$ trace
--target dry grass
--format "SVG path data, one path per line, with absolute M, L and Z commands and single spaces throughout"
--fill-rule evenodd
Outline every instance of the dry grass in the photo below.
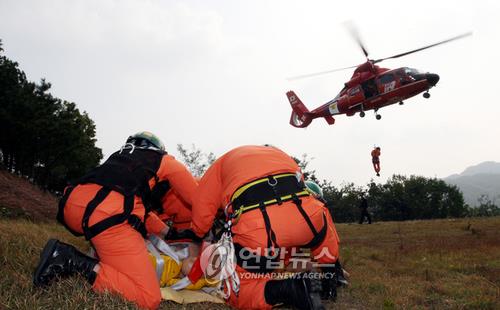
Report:
M 337 306 L 343 309 L 353 308 L 418 309 L 500 309 L 500 217 L 484 219 L 465 219 L 377 223 L 370 225 L 338 225 L 339 234 L 342 238 L 342 251 L 345 268 L 352 274 L 351 286 L 342 293 Z
M 328 304 L 328 308 L 349 309 L 500 309 L 500 218 L 496 218 L 378 223 L 370 225 L 344 224 L 336 225 L 342 240 L 342 253 L 344 265 L 351 275 L 351 286 L 341 291 L 338 302 Z M 48 238 L 54 237 L 73 244 L 85 251 L 87 246 L 82 238 L 75 238 L 57 224 L 37 224 L 23 220 L 5 220 L 0 220 L 0 305 L 9 309 L 136 309 L 133 305 L 116 296 L 94 294 L 82 279 L 77 278 L 61 281 L 44 291 L 32 289 L 32 272 L 37 262 L 39 253 Z M 161 309 L 213 309 L 215 305 L 195 305 L 187 307 L 164 302 Z M 215 306 L 220 309 L 225 307 Z

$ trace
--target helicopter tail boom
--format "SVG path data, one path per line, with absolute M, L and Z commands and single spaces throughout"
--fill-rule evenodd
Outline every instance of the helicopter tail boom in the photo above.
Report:
M 293 91 L 290 91 L 286 94 L 293 110 L 290 119 L 290 124 L 295 127 L 301 128 L 305 128 L 311 123 L 312 119 L 311 114 L 307 108 Z

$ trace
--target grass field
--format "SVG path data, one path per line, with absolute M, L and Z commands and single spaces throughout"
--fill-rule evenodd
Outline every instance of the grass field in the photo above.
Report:
M 341 250 L 344 266 L 351 275 L 350 286 L 341 291 L 337 303 L 328 303 L 327 308 L 348 309 L 500 309 L 500 217 L 494 218 L 376 223 L 371 225 L 339 224 L 337 228 L 342 241 Z M 45 291 L 32 289 L 32 272 L 37 262 L 40 251 L 48 238 L 55 237 L 76 245 L 83 250 L 88 249 L 85 241 L 69 234 L 59 224 L 38 224 L 24 220 L 4 219 L 0 221 L 0 304 L 8 309 L 134 309 L 135 307 L 116 296 L 94 294 L 82 279 L 76 278 L 60 281 Z M 214 309 L 212 304 L 184 306 L 163 302 L 160 309 Z M 216 306 L 221 309 L 226 307 Z

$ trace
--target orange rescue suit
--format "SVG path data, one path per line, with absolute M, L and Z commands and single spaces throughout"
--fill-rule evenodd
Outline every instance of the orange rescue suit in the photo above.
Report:
M 162 200 L 162 212 L 158 213 L 158 217 L 165 222 L 170 221 L 175 229 L 181 230 L 190 228 L 191 218 L 191 205 L 185 201 L 179 193 L 172 189 L 173 190 L 169 190 Z
M 204 236 L 210 229 L 219 210 L 229 203 L 232 196 L 238 188 L 253 181 L 272 175 L 291 173 L 301 175 L 300 169 L 294 160 L 288 155 L 277 148 L 266 146 L 241 146 L 230 151 L 218 159 L 207 171 L 201 180 L 192 207 L 192 229 L 200 237 Z M 293 201 L 287 200 L 280 205 L 276 204 L 265 207 L 279 247 L 289 249 L 307 244 L 314 236 L 313 232 Z M 309 195 L 301 198 L 303 208 L 316 230 L 320 230 L 325 224 L 326 218 L 326 234 L 319 244 L 312 248 L 311 254 L 319 263 L 334 263 L 339 256 L 338 247 L 339 239 L 330 215 L 323 203 Z M 259 209 L 254 209 L 242 214 L 232 227 L 233 241 L 254 253 L 261 254 L 268 244 L 268 235 L 263 215 Z M 264 289 L 267 282 L 271 278 L 261 277 L 248 277 L 246 269 L 238 265 L 237 270 L 240 277 L 240 291 L 238 295 L 232 293 L 229 301 L 231 305 L 239 309 L 270 309 L 271 305 L 266 303 L 264 295 Z
M 93 286 L 94 291 L 108 291 L 121 294 L 128 300 L 135 302 L 140 308 L 157 309 L 161 300 L 159 283 L 143 238 L 132 226 L 125 222 L 109 228 L 90 239 L 98 255 L 100 268 Z M 171 187 L 186 203 L 191 203 L 198 183 L 184 165 L 171 156 L 164 154 L 156 174 L 157 178 L 156 182 L 168 181 Z M 67 199 L 64 209 L 64 219 L 68 228 L 78 233 L 83 233 L 82 226 L 82 218 L 89 203 L 103 186 L 91 183 L 77 185 Z M 100 203 L 90 217 L 89 226 L 109 217 L 123 212 L 124 204 L 124 196 L 112 190 L 107 197 Z M 146 211 L 141 199 L 135 196 L 132 214 L 138 216 L 142 221 L 146 217 L 146 227 L 149 233 L 157 234 L 167 227 L 152 211 L 145 216 Z M 153 177 L 149 182 L 150 188 L 156 183 Z
M 376 148 L 371 151 L 372 161 L 373 166 L 376 173 L 379 175 L 380 169 L 380 161 L 379 157 L 381 154 L 381 152 L 379 148 Z
M 377 160 L 378 160 L 380 155 L 381 155 L 381 151 L 378 149 L 373 149 L 371 153 L 372 159 Z

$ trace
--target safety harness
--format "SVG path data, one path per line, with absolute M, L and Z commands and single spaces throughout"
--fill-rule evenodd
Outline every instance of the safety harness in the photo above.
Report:
M 263 257 L 251 253 L 248 249 L 237 243 L 234 244 L 237 255 L 236 256 L 238 265 L 243 266 L 250 266 L 253 268 L 247 270 L 251 272 L 260 273 L 267 273 L 276 269 L 271 267 L 280 259 L 279 246 L 276 239 L 276 235 L 272 228 L 271 222 L 268 214 L 266 208 L 275 205 L 280 205 L 284 202 L 292 200 L 299 212 L 303 217 L 314 235 L 313 239 L 301 247 L 310 248 L 314 248 L 322 242 L 326 234 L 327 226 L 326 216 L 323 213 L 323 226 L 318 232 L 303 207 L 300 197 L 310 196 L 310 192 L 306 188 L 304 184 L 296 174 L 292 173 L 285 173 L 268 176 L 248 183 L 242 186 L 235 191 L 231 198 L 232 213 L 227 215 L 234 225 L 242 214 L 257 209 L 261 211 L 264 220 L 267 237 L 267 246 L 270 256 L 266 253 Z
M 168 181 L 159 181 L 157 173 L 163 157 L 166 153 L 158 149 L 151 149 L 139 148 L 127 143 L 121 150 L 112 154 L 104 164 L 92 170 L 86 175 L 77 181 L 72 183 L 66 190 L 59 203 L 57 220 L 76 236 L 82 235 L 69 227 L 64 220 L 64 208 L 69 197 L 76 186 L 86 184 L 98 184 L 102 187 L 88 204 L 83 215 L 82 224 L 83 234 L 87 241 L 106 230 L 116 225 L 126 222 L 139 232 L 145 238 L 147 233 L 144 223 L 140 218 L 132 213 L 136 196 L 141 198 L 146 210 L 144 220 L 152 209 L 161 210 L 161 198 L 170 188 Z M 124 196 L 123 212 L 104 219 L 89 227 L 89 219 L 98 206 L 104 201 L 111 191 L 116 191 Z M 149 183 L 153 177 L 155 181 L 155 185 L 151 189 Z

